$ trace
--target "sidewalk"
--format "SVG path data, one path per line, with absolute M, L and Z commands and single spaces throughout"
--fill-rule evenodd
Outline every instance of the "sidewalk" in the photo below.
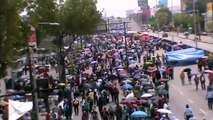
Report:
M 194 40 L 195 36 L 194 34 L 190 34 L 187 39 L 186 36 L 182 33 L 173 32 L 173 34 L 176 38 L 177 37 L 184 39 Z M 201 36 L 201 42 L 213 44 L 213 38 L 210 36 L 202 36 L 201 34 L 200 38 Z M 172 34 L 170 31 L 169 35 L 171 36 Z
M 196 42 L 196 41 L 188 39 L 184 39 L 179 37 L 174 36 L 172 39 L 172 36 L 170 35 L 167 37 L 162 39 L 165 39 L 171 41 L 172 41 L 172 40 L 174 37 L 174 42 L 180 43 L 181 42 L 184 44 L 188 45 L 192 47 L 195 47 L 196 49 L 196 47 L 204 50 L 209 52 L 213 52 L 213 44 L 209 43 L 207 43 L 199 41 Z M 154 33 L 150 32 L 148 33 L 153 36 L 158 37 L 158 33 Z M 159 35 L 160 38 L 162 38 L 162 35 Z

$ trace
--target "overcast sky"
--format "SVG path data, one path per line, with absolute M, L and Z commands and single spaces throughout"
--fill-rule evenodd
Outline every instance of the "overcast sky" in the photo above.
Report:
M 104 10 L 103 9 L 103 7 L 106 12 L 107 16 L 108 16 L 125 17 L 126 15 L 126 10 L 137 10 L 139 9 L 137 5 L 137 0 L 98 0 L 98 2 L 97 6 L 100 11 Z M 149 5 L 152 7 L 156 5 L 156 0 L 149 0 Z M 177 6 L 180 5 L 180 0 L 173 0 L 173 6 Z M 169 2 L 169 6 L 171 6 L 171 2 L 170 1 L 172 0 L 168 0 Z

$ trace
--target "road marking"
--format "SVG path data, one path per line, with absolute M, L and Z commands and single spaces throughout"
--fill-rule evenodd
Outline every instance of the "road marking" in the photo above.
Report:
M 199 109 L 203 114 L 207 115 L 207 114 L 203 109 L 199 108 Z
M 182 93 L 179 89 L 178 92 L 182 95 L 183 95 L 183 91 Z
M 173 88 L 177 88 L 176 87 L 173 83 L 172 86 Z
M 190 99 L 187 100 L 191 103 L 194 103 L 194 101 Z

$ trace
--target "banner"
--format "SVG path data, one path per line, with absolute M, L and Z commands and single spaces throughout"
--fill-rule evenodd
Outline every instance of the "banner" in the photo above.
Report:
M 9 113 L 8 117 L 9 115 L 9 120 L 16 120 L 23 116 L 24 114 L 31 110 L 32 110 L 33 106 L 32 102 L 22 102 L 10 100 L 7 100 L 10 102 L 8 103 L 9 109 Z
M 207 18 L 208 20 L 212 20 L 213 18 L 213 2 L 208 2 L 207 5 Z
M 207 5 L 207 13 L 212 13 L 213 11 L 213 2 L 208 2 Z

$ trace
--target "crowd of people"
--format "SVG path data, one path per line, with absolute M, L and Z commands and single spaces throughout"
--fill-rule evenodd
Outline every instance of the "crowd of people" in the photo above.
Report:
M 127 58 L 123 39 L 119 37 L 105 36 L 96 36 L 97 41 L 98 40 L 103 42 L 98 45 L 90 45 L 85 47 L 83 54 L 80 54 L 75 60 L 75 66 L 76 74 L 67 81 L 71 84 L 65 87 L 59 96 L 59 100 L 63 101 L 57 106 L 60 108 L 57 114 L 57 118 L 61 120 L 64 116 L 68 120 L 77 116 L 82 115 L 82 120 L 87 120 L 90 118 L 94 120 L 98 120 L 102 118 L 104 120 L 127 120 L 131 118 L 136 119 L 144 119 L 167 120 L 171 111 L 168 106 L 169 98 L 169 86 L 168 81 L 173 79 L 173 68 L 170 66 L 166 66 L 165 56 L 160 53 L 157 53 L 156 50 L 163 49 L 167 51 L 166 42 L 161 42 L 158 39 L 154 38 L 148 42 L 144 42 L 133 39 L 135 38 L 130 38 L 128 45 Z M 136 112 L 142 112 L 135 115 Z M 80 107 L 82 111 L 79 111 Z

